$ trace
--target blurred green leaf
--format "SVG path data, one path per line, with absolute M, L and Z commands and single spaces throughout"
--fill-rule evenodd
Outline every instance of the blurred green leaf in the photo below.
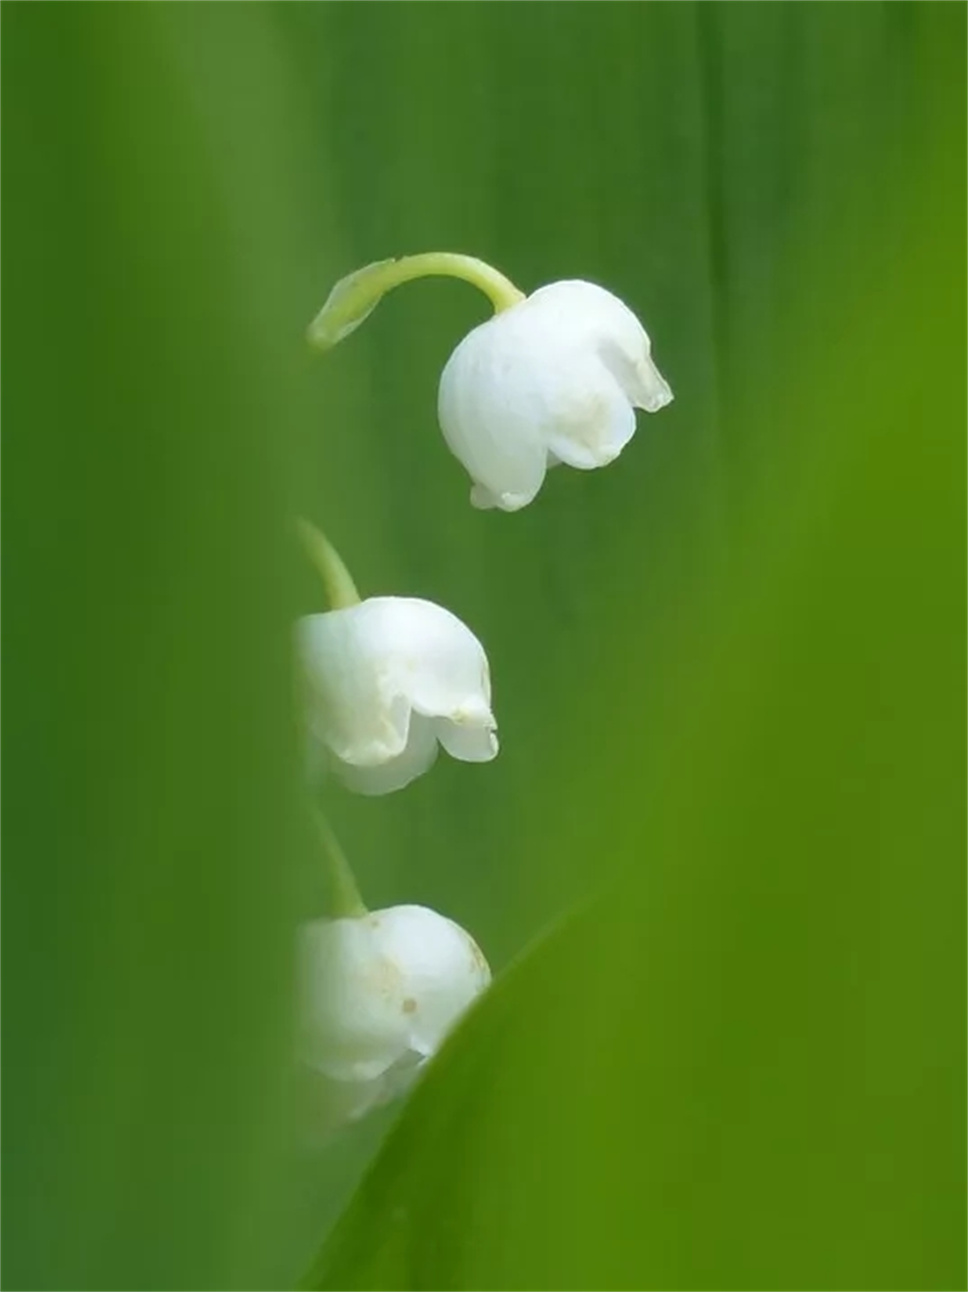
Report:
M 278 1267 L 273 1232 L 291 1169 L 287 1147 L 291 935 L 299 904 L 300 829 L 290 731 L 289 643 L 294 565 L 285 530 L 291 437 L 285 326 L 267 281 L 285 279 L 285 202 L 247 210 L 244 235 L 236 211 L 273 171 L 266 140 L 250 132 L 247 159 L 236 169 L 186 65 L 187 48 L 207 66 L 210 84 L 232 95 L 216 26 L 178 6 L 26 5 L 3 13 L 5 235 L 4 534 L 5 798 L 4 841 L 4 1284 L 16 1288 L 264 1287 Z M 232 18 L 233 72 L 259 91 L 263 119 L 281 83 L 259 6 Z

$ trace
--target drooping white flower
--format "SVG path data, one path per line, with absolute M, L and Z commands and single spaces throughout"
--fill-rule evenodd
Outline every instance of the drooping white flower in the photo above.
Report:
M 581 469 L 600 467 L 616 458 L 635 431 L 635 408 L 655 413 L 673 399 L 671 390 L 652 361 L 650 339 L 635 315 L 614 294 L 583 280 L 549 284 L 499 312 L 466 336 L 450 357 L 440 380 L 438 411 L 443 436 L 474 482 L 470 501 L 479 508 L 521 509 L 538 494 L 549 466 L 563 463 Z
M 300 1011 L 301 1053 L 305 1062 L 329 1081 L 344 1117 L 355 1117 L 401 1093 L 414 1081 L 419 1068 L 436 1050 L 461 1015 L 490 982 L 490 969 L 475 941 L 458 924 L 423 906 L 402 905 L 352 918 L 313 921 L 302 928 L 300 950 Z
M 382 794 L 400 789 L 428 769 L 436 757 L 438 742 L 457 760 L 482 763 L 496 757 L 498 747 L 487 660 L 481 643 L 459 619 L 434 603 L 414 598 L 374 597 L 340 609 L 304 617 L 297 626 L 297 644 L 303 678 L 303 706 L 310 740 L 326 751 L 327 758 L 350 789 L 366 794 Z

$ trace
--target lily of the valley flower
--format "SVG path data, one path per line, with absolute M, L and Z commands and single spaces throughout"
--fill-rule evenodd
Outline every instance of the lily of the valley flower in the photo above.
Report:
M 350 789 L 375 796 L 402 788 L 433 765 L 439 743 L 457 760 L 483 763 L 496 757 L 498 746 L 487 659 L 481 643 L 455 615 L 430 601 L 400 597 L 373 597 L 361 601 L 350 576 L 335 550 L 316 528 L 303 520 L 298 526 L 307 551 L 323 578 L 333 610 L 300 619 L 296 633 L 303 716 L 313 762 L 332 766 Z
M 298 623 L 297 639 L 304 681 L 304 706 L 310 738 L 325 748 L 336 771 L 349 788 L 365 794 L 383 794 L 402 788 L 432 766 L 440 743 L 457 760 L 486 763 L 497 755 L 498 747 L 486 655 L 475 635 L 450 612 L 430 602 L 414 598 L 374 597 L 349 607 L 306 617 Z
M 578 280 L 552 283 L 526 296 L 490 265 L 470 257 L 449 253 L 430 253 L 371 264 L 338 282 L 308 332 L 316 348 L 329 349 L 358 327 L 387 291 L 404 282 L 432 274 L 455 276 L 478 286 L 491 299 L 496 316 L 474 329 L 458 346 L 447 363 L 440 382 L 438 412 L 444 438 L 473 481 L 471 500 L 476 507 L 515 511 L 528 504 L 538 494 L 548 468 L 561 463 L 585 470 L 605 465 L 616 458 L 635 431 L 635 409 L 656 412 L 672 400 L 672 392 L 652 360 L 650 339 L 634 313 L 611 293 L 594 284 Z
M 331 1082 L 345 1116 L 355 1117 L 404 1091 L 465 1010 L 490 982 L 489 966 L 473 939 L 459 925 L 424 906 L 403 905 L 350 918 L 314 921 L 303 927 L 300 946 L 301 1050 L 305 1062 Z
M 562 463 L 585 470 L 605 465 L 615 459 L 634 434 L 636 407 L 654 413 L 673 400 L 672 392 L 651 359 L 649 337 L 635 315 L 616 296 L 589 282 L 569 281 L 547 285 L 473 330 L 457 347 L 443 371 L 439 392 L 439 420 L 445 439 L 474 482 L 470 499 L 476 507 L 515 511 L 529 503 L 541 488 L 548 467 Z

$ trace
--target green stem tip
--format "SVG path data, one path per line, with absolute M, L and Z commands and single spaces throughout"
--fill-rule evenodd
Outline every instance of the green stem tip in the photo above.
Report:
M 332 918 L 363 918 L 369 913 L 363 902 L 352 870 L 333 831 L 321 810 L 316 809 L 315 818 L 319 835 L 327 861 L 330 895 L 330 911 Z
M 298 518 L 296 522 L 297 530 L 307 555 L 322 577 L 331 609 L 342 609 L 358 604 L 361 600 L 353 580 L 339 555 L 320 530 L 303 518 Z
M 322 351 L 330 349 L 356 329 L 368 316 L 387 292 L 403 283 L 427 276 L 449 276 L 471 283 L 487 295 L 497 313 L 523 300 L 525 296 L 503 274 L 481 260 L 458 253 L 434 252 L 375 262 L 356 271 L 337 282 L 319 313 L 310 325 L 307 333 L 310 344 Z

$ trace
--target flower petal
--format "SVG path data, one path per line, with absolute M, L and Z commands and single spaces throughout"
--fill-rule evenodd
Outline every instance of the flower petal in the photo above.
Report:
M 568 383 L 559 393 L 555 417 L 545 433 L 549 456 L 566 465 L 585 470 L 601 467 L 614 460 L 632 437 L 636 426 L 634 408 L 618 383 L 596 356 L 573 366 Z
M 379 765 L 360 766 L 349 763 L 337 763 L 337 772 L 347 787 L 355 792 L 373 796 L 394 792 L 403 788 L 429 769 L 436 760 L 438 745 L 436 722 L 420 714 L 411 713 L 407 744 L 399 755 Z
M 384 959 L 400 968 L 406 987 L 404 1006 L 409 1025 L 409 1043 L 412 1050 L 425 1055 L 433 1054 L 459 1017 L 490 982 L 490 969 L 474 940 L 456 923 L 425 907 L 407 904 L 375 913 L 377 942 Z
M 672 391 L 652 360 L 650 338 L 637 317 L 618 297 L 597 285 L 580 280 L 570 280 L 549 285 L 536 291 L 528 300 L 540 314 L 545 326 L 553 331 L 562 346 L 574 346 L 578 351 L 592 352 L 612 375 L 632 405 L 649 412 L 657 411 L 673 400 Z
M 325 745 L 341 777 L 355 791 L 376 795 L 399 789 L 428 769 L 435 759 L 439 730 L 436 720 L 491 732 L 496 727 L 490 708 L 490 684 L 486 657 L 480 642 L 460 620 L 439 606 L 416 598 L 371 598 L 358 605 L 300 621 L 298 637 L 306 682 L 305 700 L 310 738 Z M 456 757 L 481 762 L 496 754 L 496 742 L 488 735 L 463 741 L 449 734 L 444 746 Z
M 657 412 L 670 403 L 674 397 L 671 389 L 649 355 L 636 364 L 634 381 L 629 382 L 627 389 L 636 406 L 650 413 Z
M 486 655 L 478 639 L 457 617 L 441 607 L 420 598 L 372 598 L 359 608 L 367 608 L 370 643 L 380 642 L 382 664 L 381 687 L 386 696 L 403 696 L 416 712 L 432 718 L 453 718 L 490 710 L 490 684 Z
M 446 442 L 476 484 L 470 497 L 475 507 L 496 507 L 509 512 L 523 507 L 535 497 L 544 481 L 546 454 L 530 383 L 528 364 L 507 364 L 507 354 L 513 353 L 514 331 L 504 321 L 522 307 L 515 306 L 475 329 L 457 346 L 444 368 L 439 387 L 438 418 Z
M 468 715 L 453 719 L 437 719 L 434 724 L 437 737 L 447 752 L 456 759 L 468 762 L 487 762 L 496 757 L 499 748 L 493 716 L 488 711 L 479 717 Z
M 438 408 L 443 437 L 475 481 L 470 500 L 476 506 L 516 510 L 535 498 L 548 466 L 561 462 L 586 470 L 612 462 L 635 431 L 635 406 L 654 412 L 673 397 L 651 359 L 649 337 L 633 313 L 615 296 L 590 282 L 568 281 L 547 285 L 472 331 L 453 352 L 441 378 Z
M 381 951 L 378 935 L 379 922 L 371 914 L 361 919 L 318 920 L 305 925 L 301 931 L 300 966 L 302 1054 L 309 1064 L 335 1081 L 372 1082 L 399 1060 L 409 1050 L 409 1022 L 403 1007 L 409 991 L 401 968 Z
M 381 681 L 382 639 L 372 631 L 372 622 L 364 610 L 366 604 L 305 617 L 297 623 L 297 648 L 300 659 L 304 692 L 304 709 L 311 732 L 323 741 L 340 761 L 363 766 L 377 765 L 402 754 L 408 738 L 409 706 L 399 696 L 387 695 Z

